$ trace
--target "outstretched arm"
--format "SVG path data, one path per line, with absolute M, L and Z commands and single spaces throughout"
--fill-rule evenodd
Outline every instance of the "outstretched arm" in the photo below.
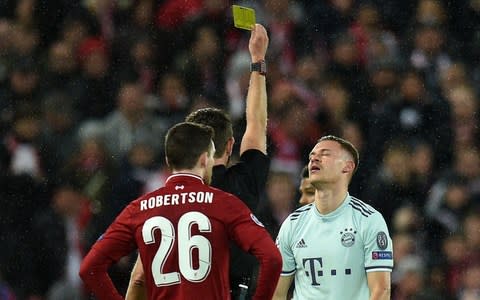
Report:
M 132 271 L 126 295 L 125 300 L 147 300 L 146 292 L 144 272 L 143 267 L 139 254 Z
M 266 154 L 266 137 L 267 115 L 267 104 L 266 81 L 265 76 L 257 72 L 251 72 L 250 79 L 250 84 L 248 90 L 246 104 L 246 129 L 241 142 L 240 149 L 240 155 L 247 150 L 252 149 L 256 149 Z M 258 62 L 265 59 L 267 49 L 269 40 L 266 30 L 261 24 L 256 24 L 254 28 L 251 32 L 251 36 L 249 42 L 249 50 L 251 57 L 252 63 Z

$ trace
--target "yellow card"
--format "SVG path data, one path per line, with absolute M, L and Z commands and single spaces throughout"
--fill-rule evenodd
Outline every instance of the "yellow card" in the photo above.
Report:
M 233 16 L 234 22 L 234 26 L 238 28 L 248 30 L 252 30 L 256 24 L 255 11 L 254 9 L 246 7 L 236 5 L 232 5 Z

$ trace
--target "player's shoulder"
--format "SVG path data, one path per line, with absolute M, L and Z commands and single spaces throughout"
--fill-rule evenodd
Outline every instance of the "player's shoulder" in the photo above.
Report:
M 380 212 L 377 210 L 372 206 L 364 201 L 360 200 L 360 199 L 350 195 L 350 197 L 349 195 L 350 200 L 348 204 L 352 210 L 355 215 L 362 219 L 367 219 L 371 218 L 372 219 L 381 216 Z
M 306 217 L 310 211 L 314 206 L 314 203 L 310 203 L 310 204 L 305 205 L 297 209 L 290 214 L 287 219 L 291 222 L 296 222 L 301 219 Z
M 232 203 L 234 204 L 239 203 L 243 205 L 243 201 L 242 201 L 235 195 L 229 192 L 223 190 L 219 188 L 211 186 L 208 186 L 207 189 L 214 194 L 216 198 L 221 200 L 220 203 L 230 204 Z
M 270 157 L 266 154 L 257 149 L 246 149 L 240 156 L 238 161 L 230 167 L 244 169 L 250 169 L 261 170 L 269 167 Z

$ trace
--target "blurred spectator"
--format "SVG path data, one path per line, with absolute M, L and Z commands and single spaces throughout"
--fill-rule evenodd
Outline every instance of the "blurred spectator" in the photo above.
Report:
M 396 210 L 405 205 L 413 205 L 419 207 L 423 204 L 423 200 L 420 195 L 418 186 L 414 179 L 412 169 L 410 162 L 410 156 L 411 150 L 403 142 L 399 141 L 390 145 L 384 154 L 382 163 L 376 172 L 369 181 L 366 193 L 366 198 L 370 201 L 372 206 L 381 212 L 385 219 L 390 230 L 392 230 L 392 221 Z
M 480 158 L 478 149 L 474 148 L 468 148 L 464 149 L 459 149 L 455 154 L 455 158 L 452 167 L 444 172 L 433 185 L 429 193 L 427 203 L 425 204 L 425 208 L 427 215 L 432 216 L 439 210 L 443 203 L 450 182 L 456 179 L 460 179 L 463 184 L 466 188 L 466 194 L 475 199 L 480 193 Z
M 370 179 L 374 170 L 373 158 L 368 156 L 366 147 L 367 145 L 364 132 L 358 122 L 348 120 L 344 120 L 340 125 L 340 136 L 353 144 L 359 153 L 359 163 L 357 167 L 357 170 L 354 174 L 349 185 L 349 193 L 356 197 L 363 198 L 369 184 Z
M 4 19 L 0 18 L 0 86 L 2 86 L 7 78 L 8 74 L 9 63 L 9 57 L 11 54 L 11 32 L 12 34 L 11 27 L 11 23 L 8 19 Z
M 13 120 L 11 132 L 6 137 L 7 146 L 11 156 L 11 163 L 9 167 L 13 174 L 18 175 L 27 175 L 40 182 L 45 175 L 44 167 L 40 153 L 41 118 L 31 105 L 25 105 L 18 110 L 15 115 Z
M 411 145 L 412 149 L 411 157 L 412 173 L 413 171 L 414 180 L 418 185 L 420 189 L 420 199 L 426 199 L 430 189 L 432 185 L 437 178 L 437 175 L 435 171 L 434 165 L 435 159 L 435 153 L 432 145 L 427 142 L 423 140 L 419 140 L 415 141 L 412 141 Z M 421 201 L 425 203 L 426 200 Z M 424 204 L 421 205 L 422 208 Z
M 351 94 L 349 92 L 341 83 L 334 81 L 328 81 L 321 87 L 322 97 L 322 107 L 317 115 L 318 122 L 325 128 L 325 131 L 334 133 L 339 132 L 341 126 L 352 114 L 351 106 L 352 100 Z
M 456 232 L 460 232 L 462 221 L 466 216 L 468 212 L 472 207 L 472 199 L 467 187 L 467 182 L 464 178 L 458 177 L 452 177 L 447 180 L 446 189 L 441 200 L 435 210 L 432 203 L 427 203 L 427 208 L 432 208 L 427 211 L 427 216 L 440 223 L 446 235 L 451 234 Z
M 157 79 L 157 74 L 156 67 L 157 69 L 158 48 L 154 43 L 151 37 L 145 34 L 138 33 L 134 38 L 130 37 L 129 44 L 127 48 L 128 52 L 124 56 L 119 58 L 119 64 L 117 64 L 116 68 L 113 72 L 120 78 L 127 78 L 133 74 L 138 74 L 139 80 L 143 87 L 145 92 L 149 93 L 153 92 L 155 83 Z M 123 41 L 124 44 L 127 41 Z
M 159 188 L 164 181 L 168 176 L 169 172 L 166 167 L 158 157 L 151 146 L 139 143 L 132 147 L 125 159 L 120 162 L 118 175 L 114 176 L 112 184 L 112 189 L 113 193 L 106 204 L 105 215 L 106 219 L 104 223 L 106 229 L 120 211 L 133 199 Z
M 440 294 L 439 292 L 432 289 L 426 284 L 427 275 L 424 264 L 421 258 L 414 256 L 406 256 L 396 265 L 395 272 L 392 276 L 392 283 L 393 287 L 392 294 L 392 300 L 406 300 L 410 299 L 425 300 L 430 300 L 443 299 L 444 295 Z
M 467 216 L 463 219 L 462 226 L 468 253 L 468 259 L 472 264 L 476 264 L 480 263 L 480 215 L 478 212 L 478 207 L 479 203 L 477 202 L 475 208 L 467 214 Z
M 46 60 L 45 73 L 41 82 L 41 87 L 47 92 L 61 88 L 68 92 L 71 96 L 75 96 L 79 92 L 80 76 L 77 60 L 75 58 L 75 51 L 67 42 L 60 40 L 60 41 L 53 42 L 48 50 L 48 54 Z
M 472 264 L 467 266 L 462 277 L 462 286 L 458 294 L 458 300 L 480 300 L 480 281 L 477 279 L 480 278 L 480 266 L 477 262 L 477 264 Z
M 441 71 L 440 74 L 439 82 L 441 90 L 441 94 L 446 98 L 451 90 L 457 87 L 461 86 L 470 85 L 471 79 L 468 78 L 466 65 L 462 63 L 457 61 L 452 63 L 451 65 Z
M 308 135 L 308 128 L 313 125 L 312 121 L 309 116 L 305 106 L 296 98 L 292 98 L 285 101 L 280 108 L 278 112 L 270 114 L 270 120 L 268 128 L 268 133 L 270 137 L 272 145 L 271 162 L 271 170 L 274 171 L 291 173 L 292 179 L 297 179 L 304 162 L 304 158 L 306 157 L 311 145 L 315 143 L 312 136 Z
M 347 90 L 352 100 L 349 105 L 351 111 L 356 120 L 362 120 L 363 113 L 365 112 L 365 107 L 368 102 L 368 77 L 364 66 L 361 65 L 359 55 L 356 49 L 354 37 L 349 32 L 342 32 L 334 41 L 330 54 L 331 58 L 326 68 L 326 76 L 331 80 L 339 81 Z
M 378 115 L 378 119 L 370 123 L 369 133 L 374 137 L 370 140 L 373 153 L 377 153 L 383 149 L 383 145 L 393 136 L 408 139 L 419 139 L 427 141 L 435 148 L 437 152 L 435 166 L 440 167 L 447 162 L 451 155 L 451 142 L 452 136 L 451 129 L 449 125 L 450 115 L 450 111 L 448 103 L 439 98 L 432 98 L 425 86 L 421 74 L 413 70 L 408 70 L 402 76 L 400 83 L 400 93 L 397 98 L 391 100 L 387 105 L 383 113 Z
M 398 97 L 398 92 L 399 75 L 398 73 L 401 69 L 397 60 L 390 58 L 385 58 L 376 60 L 368 65 L 367 67 L 369 82 L 369 86 L 372 91 L 372 98 L 369 104 L 370 108 L 369 109 L 370 113 L 375 116 L 383 113 L 386 107 L 394 98 Z
M 66 43 L 74 52 L 78 51 L 80 45 L 84 43 L 87 38 L 93 33 L 91 17 L 88 13 L 82 10 L 76 10 L 66 15 L 60 27 L 58 35 L 60 40 Z
M 396 266 L 400 261 L 406 257 L 413 256 L 411 255 L 416 255 L 415 240 L 411 233 L 402 231 L 392 231 L 392 241 L 394 252 L 394 262 Z M 396 273 L 396 269 L 394 269 L 393 273 Z M 398 275 L 394 275 L 394 277 Z
M 290 173 L 271 171 L 268 178 L 266 188 L 266 201 L 261 201 L 257 210 L 256 214 L 263 223 L 273 238 L 277 236 L 280 227 L 283 222 L 293 210 L 296 206 L 295 196 L 296 194 L 296 184 Z
M 368 65 L 374 60 L 380 60 L 383 58 L 394 57 L 398 55 L 397 42 L 396 37 L 382 26 L 380 17 L 380 13 L 377 7 L 371 3 L 363 3 L 358 6 L 355 19 L 350 27 L 350 31 L 355 39 L 357 49 L 359 53 L 359 62 L 363 65 Z
M 425 84 L 428 90 L 435 92 L 439 92 L 439 83 L 440 73 L 451 65 L 452 59 L 447 50 L 446 47 L 448 41 L 444 31 L 440 24 L 434 23 L 418 23 L 415 28 L 413 48 L 409 55 L 410 64 L 417 70 L 423 72 L 425 75 Z M 440 2 L 428 0 L 430 1 L 438 3 Z
M 269 29 L 269 39 L 270 37 L 269 49 L 270 57 L 278 61 L 282 61 L 279 65 L 280 71 L 283 75 L 287 76 L 293 73 L 295 69 L 295 65 L 299 56 L 307 54 L 312 47 L 310 39 L 305 33 L 304 13 L 303 8 L 294 1 L 284 0 L 264 0 L 262 5 L 266 25 Z
M 405 255 L 415 255 L 422 259 L 426 266 L 430 266 L 430 262 L 431 257 L 438 256 L 440 253 L 438 242 L 438 237 L 429 235 L 434 232 L 431 227 L 432 225 L 421 213 L 416 206 L 407 204 L 397 209 L 394 214 L 392 222 L 392 230 L 394 234 L 394 249 L 398 250 L 395 254 L 395 262 L 400 261 Z
M 479 126 L 480 122 L 479 111 L 478 96 L 477 98 L 474 91 L 471 87 L 464 85 L 454 87 L 447 92 L 447 99 L 450 103 L 452 114 L 450 124 L 453 132 L 454 140 L 454 144 L 457 151 L 461 148 L 465 148 L 479 146 L 480 131 Z
M 307 19 L 309 23 L 309 29 L 317 45 L 315 46 L 330 46 L 333 42 L 340 34 L 342 32 L 346 31 L 352 23 L 354 15 L 354 7 L 355 1 L 351 0 L 330 0 L 326 1 L 315 2 L 307 11 Z
M 173 64 L 173 58 L 176 49 L 183 47 L 180 43 L 181 38 L 171 31 L 163 30 L 156 25 L 155 16 L 158 1 L 152 0 L 135 0 L 127 2 L 124 7 L 117 3 L 117 8 L 115 14 L 115 18 L 117 25 L 112 47 L 112 53 L 121 65 L 128 61 L 129 54 L 128 52 L 132 47 L 133 42 L 139 39 L 148 40 L 154 50 L 153 56 L 155 57 L 154 63 L 151 67 L 155 70 L 162 70 Z
M 32 57 L 37 58 L 39 54 L 40 34 L 37 28 L 18 24 L 13 24 L 12 29 L 11 42 L 12 52 L 15 56 L 20 57 Z
M 76 130 L 77 114 L 75 113 L 73 101 L 68 94 L 62 91 L 52 91 L 45 96 L 42 102 L 42 129 L 40 137 L 40 152 L 42 160 L 42 167 L 44 168 L 47 179 L 54 179 L 58 174 L 64 165 L 70 158 L 77 148 L 78 144 Z
M 146 97 L 145 92 L 139 81 L 124 81 L 120 86 L 118 92 L 116 109 L 110 112 L 103 121 L 103 136 L 105 140 L 105 144 L 113 160 L 117 162 L 124 158 L 130 149 L 137 143 L 145 143 L 151 145 L 156 153 L 161 153 L 163 144 L 163 140 L 159 138 L 165 134 L 166 130 L 164 122 L 146 109 Z
M 312 185 L 309 179 L 309 174 L 308 165 L 307 165 L 302 169 L 301 173 L 301 177 L 299 189 L 300 194 L 300 198 L 298 202 L 299 206 L 301 206 L 312 203 L 315 201 L 315 189 Z
M 79 60 L 81 71 L 81 78 L 78 91 L 76 96 L 78 103 L 79 114 L 81 120 L 90 119 L 98 119 L 104 117 L 114 109 L 114 94 L 115 86 L 111 76 L 110 69 L 109 51 L 107 45 L 103 39 L 91 37 L 84 40 L 79 46 L 77 55 Z
M 168 0 L 163 2 L 157 10 L 156 21 L 157 24 L 161 29 L 173 31 L 177 28 L 182 26 L 187 20 L 192 18 L 196 15 L 199 14 L 203 7 L 205 0 L 191 0 L 180 2 L 173 0 Z
M 88 200 L 83 194 L 79 185 L 68 181 L 69 177 L 66 173 L 63 178 L 58 178 L 53 188 L 51 203 L 46 209 L 37 211 L 32 222 L 33 231 L 31 236 L 34 241 L 32 249 L 31 273 L 27 277 L 31 286 L 31 295 L 54 300 L 67 299 L 86 299 L 83 295 L 82 285 L 78 275 L 81 260 L 85 251 L 83 238 L 85 227 L 88 221 Z
M 70 158 L 62 169 L 59 174 L 70 177 L 86 197 L 90 200 L 94 221 L 97 221 L 97 216 L 106 213 L 104 210 L 106 203 L 110 199 L 111 193 L 111 183 L 116 173 L 116 166 L 113 162 L 111 156 L 101 140 L 93 137 L 80 141 L 77 150 Z M 93 227 L 93 236 L 87 236 L 87 241 L 92 243 L 100 236 Z M 96 226 L 92 222 L 91 226 Z
M 250 77 L 250 67 L 251 59 L 248 51 L 236 51 L 230 58 L 227 65 L 225 89 L 228 97 L 228 110 L 234 124 L 243 118 L 246 104 L 246 97 L 248 89 Z
M 12 119 L 19 107 L 29 105 L 33 107 L 32 112 L 40 113 L 39 104 L 39 71 L 34 60 L 30 58 L 20 58 L 13 60 L 7 83 L 3 86 L 0 86 L 0 106 L 2 110 L 2 125 L 7 126 L 11 125 Z
M 469 264 L 466 245 L 463 236 L 456 234 L 445 237 L 442 241 L 442 252 L 444 261 L 441 261 L 445 267 L 446 281 L 446 285 L 447 289 L 446 297 L 456 297 L 461 288 L 461 284 L 462 278 L 464 271 Z
M 164 72 L 158 82 L 155 96 L 148 99 L 146 104 L 148 108 L 153 110 L 163 121 L 165 124 L 165 128 L 169 128 L 179 122 L 183 121 L 188 112 L 192 102 L 188 96 L 186 87 L 180 75 L 174 72 Z
M 195 32 L 192 40 L 189 46 L 190 51 L 185 52 L 183 57 L 178 60 L 178 69 L 182 75 L 183 81 L 189 83 L 188 95 L 193 99 L 196 95 L 200 95 L 210 99 L 218 107 L 223 108 L 227 105 L 226 100 L 224 70 L 224 51 L 221 47 L 218 34 L 212 26 L 206 25 L 197 28 Z
M 47 198 L 44 186 L 25 173 L 16 175 L 12 172 L 10 167 L 12 158 L 10 153 L 4 143 L 0 143 L 0 187 L 0 203 L 2 208 L 0 211 L 0 245 L 0 274 L 3 282 L 10 286 L 17 299 L 25 299 L 30 289 L 30 283 L 28 277 L 31 273 L 31 247 L 33 247 L 32 238 L 32 228 L 30 223 L 35 213 L 39 210 L 47 206 Z
M 293 91 L 298 95 L 298 97 L 304 101 L 310 113 L 315 115 L 322 103 L 322 100 L 318 88 L 322 85 L 324 78 L 324 69 L 325 65 L 324 58 L 320 55 L 305 55 L 298 58 L 296 66 L 297 66 L 293 74 L 293 78 L 291 78 Z

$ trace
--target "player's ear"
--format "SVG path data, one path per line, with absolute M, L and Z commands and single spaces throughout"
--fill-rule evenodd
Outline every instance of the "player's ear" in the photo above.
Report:
M 199 158 L 198 164 L 199 164 L 201 168 L 206 168 L 208 164 L 208 160 L 209 156 L 207 151 L 206 151 L 202 153 Z
M 233 148 L 235 141 L 234 137 L 232 137 L 228 139 L 227 142 L 226 148 L 227 154 L 230 158 L 231 154 L 232 156 Z
M 346 164 L 342 170 L 343 173 L 353 173 L 353 171 L 355 168 L 355 164 L 352 160 L 348 160 L 347 159 Z

